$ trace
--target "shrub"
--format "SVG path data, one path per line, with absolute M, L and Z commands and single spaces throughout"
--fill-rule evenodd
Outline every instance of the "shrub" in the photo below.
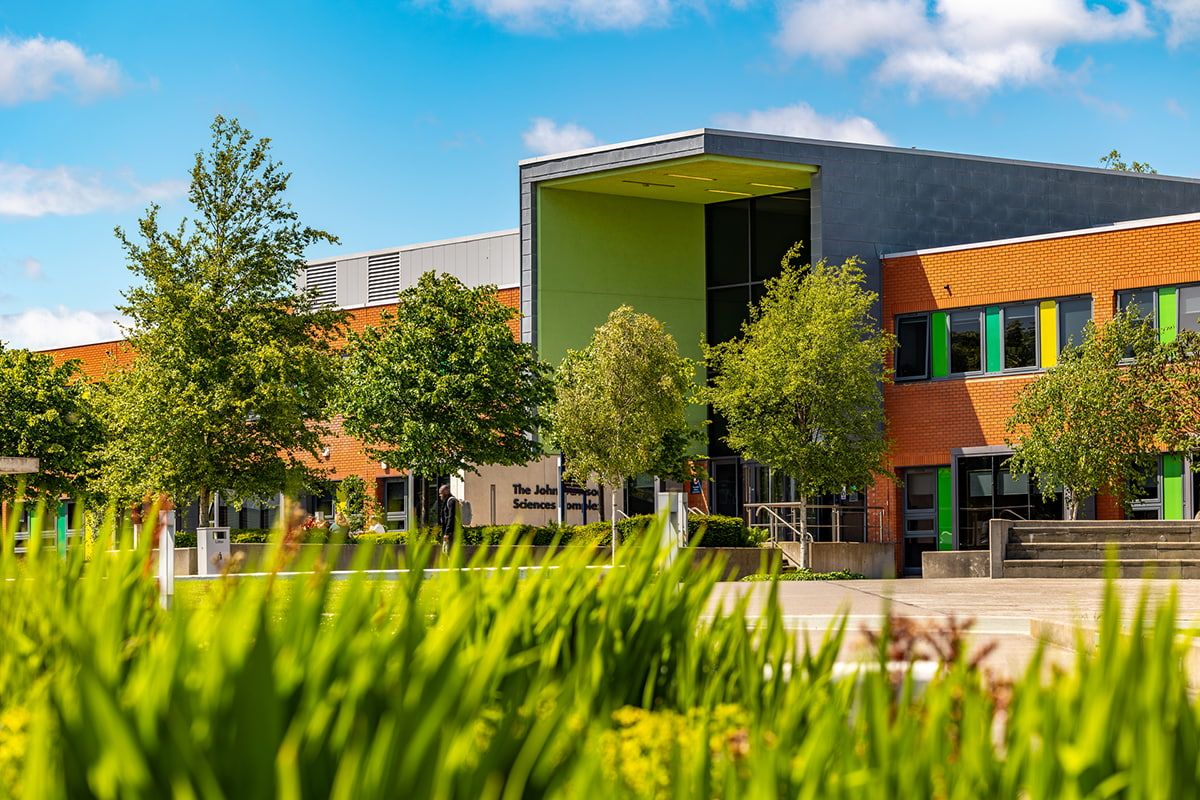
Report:
M 718 515 L 693 515 L 688 518 L 689 540 L 703 533 L 700 543 L 701 547 L 747 547 L 756 546 L 764 540 L 757 537 L 741 518 Z
M 744 577 L 742 581 L 769 581 L 775 579 L 783 581 L 830 581 L 853 580 L 865 580 L 866 576 L 861 574 L 842 570 L 831 572 L 816 572 L 806 568 L 802 568 L 794 571 L 781 573 L 776 576 L 768 574 L 755 574 Z

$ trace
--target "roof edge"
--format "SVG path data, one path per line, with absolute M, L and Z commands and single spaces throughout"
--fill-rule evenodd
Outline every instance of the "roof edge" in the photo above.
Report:
M 449 245 L 519 234 L 521 228 L 511 228 L 494 231 L 411 244 L 329 256 L 320 258 L 312 258 L 305 261 L 306 266 L 312 266 L 371 256 L 424 249 L 432 247 Z
M 1106 233 L 1193 222 L 1200 222 L 1200 212 L 1114 222 L 1087 228 L 1010 238 L 883 254 L 881 260 L 981 249 L 1016 244 Z

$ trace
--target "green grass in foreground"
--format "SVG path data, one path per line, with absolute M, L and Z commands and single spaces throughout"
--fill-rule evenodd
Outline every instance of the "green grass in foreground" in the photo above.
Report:
M 809 649 L 784 627 L 773 582 L 760 614 L 747 620 L 745 601 L 728 610 L 710 601 L 721 568 L 692 566 L 689 551 L 667 567 L 649 543 L 620 553 L 622 569 L 592 571 L 570 550 L 555 557 L 556 571 L 446 572 L 432 593 L 417 571 L 387 583 L 361 577 L 335 582 L 322 574 L 296 579 L 225 580 L 163 612 L 143 552 L 121 551 L 84 564 L 80 555 L 32 554 L 25 563 L 0 555 L 0 793 L 20 797 L 456 798 L 583 797 L 922 798 L 1191 797 L 1200 791 L 1200 716 L 1180 660 L 1191 640 L 1176 628 L 1174 596 L 1153 610 L 1143 600 L 1124 631 L 1115 592 L 1108 590 L 1096 649 L 1081 649 L 1073 669 L 1044 676 L 1040 655 L 1015 685 L 993 683 L 963 656 L 948 664 L 923 691 L 879 668 L 853 680 L 833 675 L 845 622 Z M 912 657 L 916 651 L 885 632 L 874 661 Z M 414 567 L 430 557 L 417 548 Z

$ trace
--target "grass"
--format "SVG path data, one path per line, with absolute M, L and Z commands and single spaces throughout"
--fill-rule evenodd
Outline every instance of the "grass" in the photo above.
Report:
M 866 576 L 861 574 L 842 570 L 830 572 L 819 572 L 804 568 L 775 575 L 767 573 L 758 573 L 743 577 L 742 581 L 751 582 L 760 581 L 832 581 L 855 580 L 865 580 Z
M 753 797 L 764 798 L 1192 797 L 1200 790 L 1200 714 L 1180 659 L 1191 640 L 1176 627 L 1174 597 L 1153 608 L 1144 600 L 1124 630 L 1116 594 L 1107 590 L 1096 649 L 1081 648 L 1072 670 L 1044 675 L 1039 654 L 1016 683 L 996 683 L 955 647 L 938 676 L 921 690 L 885 664 L 917 657 L 901 630 L 885 630 L 872 657 L 881 667 L 848 679 L 834 676 L 845 620 L 810 648 L 785 628 L 773 582 L 761 612 L 748 619 L 746 601 L 716 612 L 710 603 L 720 567 L 693 565 L 690 550 L 668 565 L 647 538 L 620 552 L 620 569 L 594 570 L 569 551 L 553 556 L 555 571 L 446 572 L 430 584 L 414 571 L 388 583 L 360 576 L 337 582 L 320 569 L 306 578 L 222 579 L 201 592 L 189 586 L 171 611 L 160 609 L 145 550 L 126 549 L 85 562 L 80 552 L 0 559 L 0 795 L 30 798 L 96 797 L 289 798 Z M 430 551 L 415 547 L 413 567 L 428 562 Z M 512 548 L 510 567 L 523 565 L 520 548 Z

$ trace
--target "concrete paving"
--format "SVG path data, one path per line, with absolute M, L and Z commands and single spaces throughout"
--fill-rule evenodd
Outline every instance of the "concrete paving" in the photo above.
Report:
M 1053 624 L 1093 628 L 1102 609 L 1104 581 L 1099 579 L 1025 579 L 926 579 L 807 582 L 779 582 L 779 595 L 787 626 L 815 644 L 839 615 L 848 614 L 848 634 L 842 658 L 858 657 L 865 646 L 864 630 L 879 630 L 886 608 L 929 626 L 945 625 L 953 618 L 974 620 L 969 646 L 977 648 L 994 642 L 996 648 L 981 663 L 1001 677 L 1016 677 L 1024 671 L 1039 642 L 1031 634 L 1031 626 Z M 1165 598 L 1172 589 L 1178 593 L 1180 625 L 1189 626 L 1200 623 L 1200 581 L 1138 580 L 1116 580 L 1115 587 L 1126 621 L 1133 616 L 1140 593 L 1148 591 L 1152 602 Z M 748 613 L 752 618 L 763 606 L 769 587 L 762 582 L 721 583 L 712 603 L 729 607 L 738 599 L 748 595 Z M 1052 644 L 1046 644 L 1046 665 L 1067 666 L 1076 656 L 1071 650 Z

